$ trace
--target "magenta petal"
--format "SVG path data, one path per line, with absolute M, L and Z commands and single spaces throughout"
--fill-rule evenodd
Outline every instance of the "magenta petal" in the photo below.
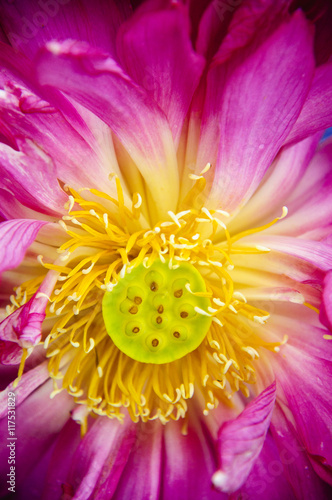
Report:
M 67 478 L 67 483 L 73 487 L 76 500 L 84 500 L 90 497 L 95 491 L 96 487 L 105 493 L 105 498 L 111 498 L 115 490 L 135 440 L 136 432 L 135 425 L 129 420 L 122 423 L 106 418 L 98 418 L 79 445 L 74 456 Z
M 0 248 L 0 272 L 17 267 L 20 264 L 24 257 L 27 249 L 35 239 L 41 227 L 46 223 L 43 221 L 24 219 L 16 219 L 18 220 L 5 221 L 0 224 L 0 239 L 1 243 Z
M 121 477 L 118 487 L 114 496 L 114 500 L 118 500 L 134 498 L 137 500 L 144 500 L 148 498 L 154 499 L 160 498 L 160 492 L 162 472 L 162 442 L 163 428 L 159 421 L 151 424 L 144 423 L 140 428 L 135 445 L 135 450 L 131 454 Z
M 172 136 L 168 123 L 165 116 L 150 97 L 145 90 L 135 84 L 110 57 L 81 43 L 69 41 L 64 43 L 50 43 L 40 54 L 38 61 L 38 71 L 40 82 L 44 84 L 52 85 L 65 92 L 71 97 L 90 110 L 108 124 L 127 150 L 142 174 L 151 191 L 152 196 L 156 200 L 161 212 L 174 209 L 177 202 L 179 185 L 177 164 Z
M 320 314 L 320 321 L 328 328 L 332 331 L 332 270 L 326 276 L 324 280 L 324 284 L 323 297 Z
M 211 484 L 211 477 L 216 466 L 216 459 L 213 448 L 213 443 L 209 441 L 199 422 L 193 427 L 189 426 L 187 435 L 182 435 L 182 428 L 183 424 L 180 422 L 170 422 L 166 424 L 164 433 L 165 451 L 165 462 L 163 472 L 162 485 L 163 491 L 160 498 L 167 499 L 178 500 L 191 499 L 222 500 L 227 497 L 214 490 Z
M 247 478 L 258 456 L 262 449 L 271 418 L 276 396 L 276 386 L 274 382 L 260 394 L 257 398 L 252 401 L 236 419 L 227 422 L 223 424 L 219 431 L 218 440 L 220 466 L 219 470 L 214 473 L 212 481 L 216 488 L 227 493 L 231 493 L 240 488 Z
M 317 68 L 315 74 L 310 90 L 301 112 L 297 120 L 286 141 L 288 143 L 296 142 L 318 131 L 323 131 L 332 125 L 332 88 L 331 84 L 332 78 L 332 61 Z
M 36 51 L 51 39 L 64 40 L 69 38 L 86 41 L 95 46 L 114 54 L 116 33 L 119 26 L 131 12 L 129 0 L 118 1 L 114 0 L 79 0 L 17 0 L 13 2 L 9 1 L 4 3 L 1 7 L 0 21 L 13 47 L 31 57 L 35 55 Z
M 121 61 L 130 76 L 146 90 L 157 103 L 167 116 L 175 143 L 178 144 L 179 138 L 184 120 L 189 108 L 193 94 L 198 84 L 205 63 L 204 59 L 193 51 L 189 36 L 190 29 L 185 7 L 179 3 L 165 10 L 134 15 L 130 21 L 120 30 L 118 38 L 118 49 L 120 53 Z
M 245 202 L 256 189 L 291 129 L 300 112 L 311 82 L 314 66 L 312 50 L 312 31 L 301 11 L 295 13 L 291 19 L 284 23 L 260 46 L 255 50 L 249 48 L 238 52 L 228 62 L 211 67 L 207 79 L 207 90 L 198 158 L 199 169 L 210 162 L 215 166 L 215 175 L 210 196 L 210 202 L 228 211 L 234 211 Z

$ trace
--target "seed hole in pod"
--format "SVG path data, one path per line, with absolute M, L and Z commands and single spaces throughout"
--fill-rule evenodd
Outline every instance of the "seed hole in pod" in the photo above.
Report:
M 164 308 L 163 305 L 160 305 L 157 310 L 160 314 L 164 312 Z
M 182 289 L 178 289 L 180 290 L 176 290 L 174 293 L 174 295 L 176 298 L 180 298 L 183 294 L 183 290 Z
M 150 285 L 151 292 L 152 291 L 154 292 L 158 290 L 158 286 L 156 282 L 153 281 Z
M 162 323 L 162 319 L 159 315 L 156 319 L 157 324 L 161 324 Z
M 139 333 L 140 329 L 140 328 L 136 326 L 136 328 L 135 326 L 132 330 L 133 333 Z
M 137 295 L 134 299 L 134 302 L 139 305 L 140 304 L 142 303 L 142 298 L 138 296 Z
M 188 312 L 184 311 L 183 310 L 180 314 L 181 318 L 187 318 L 188 316 Z
M 130 307 L 129 311 L 131 314 L 135 314 L 139 311 L 138 310 L 137 306 L 133 305 L 135 306 Z
M 153 339 L 151 343 L 153 347 L 157 347 L 159 344 L 159 343 L 158 339 Z
M 174 333 L 173 331 L 173 336 L 176 338 L 180 338 L 180 332 L 176 331 Z

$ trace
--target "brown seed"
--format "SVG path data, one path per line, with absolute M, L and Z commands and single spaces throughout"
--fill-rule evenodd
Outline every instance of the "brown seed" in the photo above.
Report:
M 134 302 L 137 304 L 141 304 L 142 302 L 142 298 L 138 296 L 137 295 L 134 299 Z
M 157 310 L 160 314 L 164 312 L 164 309 L 162 305 L 160 305 Z
M 158 286 L 156 282 L 152 282 L 150 285 L 151 292 L 152 291 L 156 291 L 158 290 Z
M 188 317 L 188 312 L 184 311 L 183 310 L 180 314 L 181 318 L 185 318 Z
M 178 289 L 180 290 L 176 290 L 174 293 L 174 295 L 176 298 L 180 298 L 183 294 L 183 290 L 182 289 Z
M 138 310 L 137 306 L 134 305 L 130 307 L 129 311 L 131 314 L 135 314 L 139 311 Z
M 159 342 L 158 339 L 153 339 L 152 342 L 152 346 L 154 347 L 158 346 Z
M 159 315 L 156 319 L 157 324 L 161 324 L 162 323 L 162 319 Z
M 177 331 L 176 330 L 173 334 L 173 335 L 175 338 L 179 338 L 180 337 L 180 333 Z
M 140 331 L 139 327 L 134 327 L 132 330 L 133 333 L 138 333 Z

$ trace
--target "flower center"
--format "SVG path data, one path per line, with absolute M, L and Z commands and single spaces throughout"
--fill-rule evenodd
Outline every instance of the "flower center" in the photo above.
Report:
M 59 222 L 64 231 L 65 241 L 58 250 L 59 257 L 54 261 L 52 254 L 38 257 L 39 263 L 52 273 L 57 273 L 58 284 L 49 298 L 50 303 L 46 310 L 43 343 L 49 359 L 49 372 L 55 385 L 51 398 L 64 389 L 91 412 L 122 420 L 125 408 L 134 421 L 158 419 L 163 423 L 184 417 L 188 409 L 187 402 L 197 390 L 205 406 L 202 413 L 206 414 L 220 403 L 228 404 L 233 393 L 240 390 L 245 396 L 251 395 L 247 385 L 255 383 L 255 359 L 259 357 L 262 348 L 278 351 L 280 343 L 268 343 L 259 336 L 259 329 L 269 317 L 268 313 L 247 302 L 246 297 L 234 288 L 232 253 L 265 253 L 267 248 L 242 246 L 238 241 L 244 236 L 264 229 L 275 223 L 278 219 L 265 226 L 230 236 L 224 221 L 228 214 L 221 210 L 212 210 L 197 204 L 206 182 L 202 176 L 192 176 L 194 183 L 178 213 L 168 212 L 169 219 L 150 227 L 144 216 L 144 201 L 138 193 L 134 193 L 131 204 L 124 197 L 119 179 L 115 177 L 118 199 L 93 189 L 76 192 L 68 187 L 68 214 Z M 17 288 L 7 313 L 26 302 L 36 293 L 45 276 L 37 265 L 35 278 Z
M 107 332 L 117 347 L 124 353 L 131 358 L 141 362 L 159 364 L 171 362 L 182 357 L 196 349 L 204 339 L 211 324 L 211 316 L 204 314 L 210 305 L 210 300 L 205 297 L 195 295 L 195 293 L 206 293 L 205 282 L 193 265 L 186 263 L 182 263 L 170 268 L 169 262 L 163 263 L 158 259 L 148 268 L 141 264 L 123 277 L 112 291 L 105 293 L 102 304 L 103 316 Z

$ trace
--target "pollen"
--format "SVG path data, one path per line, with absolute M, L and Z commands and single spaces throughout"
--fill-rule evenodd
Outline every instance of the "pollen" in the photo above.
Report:
M 167 218 L 150 227 L 141 212 L 147 206 L 142 194 L 134 193 L 130 202 L 125 199 L 119 178 L 112 176 L 118 196 L 112 197 L 100 191 L 85 188 L 78 192 L 66 186 L 68 214 L 59 222 L 66 240 L 58 250 L 59 257 L 54 260 L 45 255 L 38 258 L 39 273 L 37 278 L 19 286 L 8 307 L 8 314 L 30 299 L 38 290 L 47 272 L 56 273 L 58 280 L 46 310 L 45 331 L 42 342 L 49 360 L 48 369 L 54 383 L 53 397 L 64 389 L 80 404 L 86 405 L 88 411 L 122 420 L 127 412 L 134 421 L 159 419 L 163 424 L 187 416 L 188 402 L 198 390 L 204 403 L 202 410 L 204 416 L 221 403 L 229 405 L 233 394 L 240 390 L 246 398 L 250 393 L 250 385 L 256 383 L 255 368 L 263 348 L 276 354 L 281 343 L 268 343 L 259 335 L 269 318 L 269 313 L 250 304 L 243 293 L 235 289 L 232 274 L 234 269 L 233 254 L 260 253 L 269 250 L 256 246 L 241 246 L 241 238 L 265 229 L 287 214 L 285 209 L 280 217 L 265 226 L 234 235 L 228 232 L 226 224 L 227 212 L 197 205 L 206 183 L 205 178 L 201 175 L 192 177 L 193 184 L 177 214 L 169 210 Z

